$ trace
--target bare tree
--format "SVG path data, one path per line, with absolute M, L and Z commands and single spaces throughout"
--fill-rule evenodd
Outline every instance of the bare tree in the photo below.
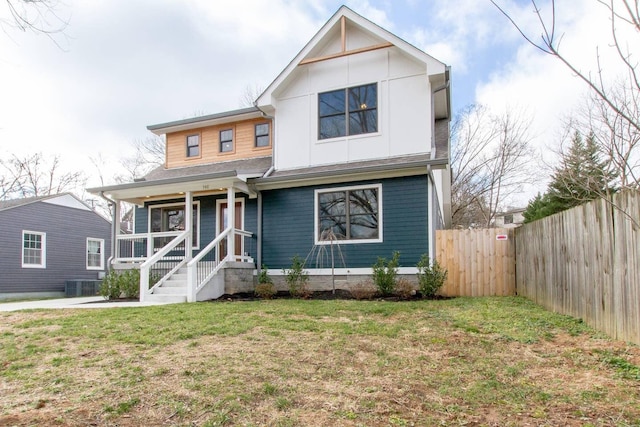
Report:
M 7 28 L 10 28 L 25 32 L 30 31 L 37 34 L 43 34 L 50 38 L 54 43 L 60 47 L 59 43 L 54 38 L 55 35 L 62 34 L 69 24 L 69 20 L 64 14 L 62 4 L 59 0 L 5 0 L 5 13 L 0 8 L 0 26 L 7 34 Z
M 458 227 L 490 227 L 497 212 L 505 205 L 507 200 L 521 190 L 523 184 L 530 182 L 531 178 L 530 164 L 532 155 L 529 132 L 530 121 L 521 114 L 510 112 L 499 115 L 493 114 L 483 106 L 473 105 L 463 110 L 456 118 L 452 127 L 452 156 L 451 161 L 453 177 L 452 184 L 452 224 Z
M 620 86 L 611 84 L 612 78 L 617 76 L 605 76 L 605 70 L 602 66 L 598 49 L 596 51 L 597 69 L 595 73 L 579 69 L 577 64 L 568 57 L 560 48 L 563 35 L 556 32 L 555 0 L 551 0 L 551 15 L 549 19 L 545 20 L 535 0 L 530 0 L 541 27 L 540 41 L 536 42 L 533 37 L 525 33 L 521 26 L 500 6 L 496 0 L 490 0 L 507 18 L 516 28 L 526 41 L 541 51 L 558 59 L 590 87 L 603 103 L 637 132 L 640 132 L 640 122 L 633 111 L 633 107 L 625 103 L 616 93 Z M 637 50 L 640 45 L 640 3 L 636 0 L 598 0 L 606 13 L 601 15 L 610 20 L 612 46 L 616 52 L 619 63 L 626 72 L 625 80 L 622 86 L 631 94 L 631 98 L 638 99 L 640 92 L 640 70 L 637 55 Z M 609 70 L 616 68 L 609 66 Z
M 61 171 L 60 158 L 56 155 L 49 159 L 41 153 L 20 157 L 14 154 L 7 160 L 0 160 L 0 182 L 3 186 L 0 195 L 4 199 L 51 195 L 71 191 L 78 191 L 84 186 L 86 179 L 82 172 L 65 172 Z
M 121 159 L 121 164 L 125 172 L 116 177 L 116 181 L 121 183 L 125 182 L 129 182 L 142 177 L 157 167 L 165 164 L 165 143 L 163 138 L 156 136 L 144 138 L 134 141 L 135 152 L 135 156 Z
M 253 106 L 258 97 L 261 95 L 265 88 L 257 84 L 255 85 L 246 85 L 241 95 L 239 103 L 240 103 L 240 107 L 248 107 Z

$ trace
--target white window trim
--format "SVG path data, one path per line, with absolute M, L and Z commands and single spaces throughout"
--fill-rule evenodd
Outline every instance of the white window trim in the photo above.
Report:
M 380 136 L 382 133 L 382 124 L 380 104 L 381 100 L 381 94 L 380 89 L 382 81 L 377 81 L 373 82 L 364 82 L 348 86 L 342 86 L 315 93 L 318 100 L 320 95 L 320 94 L 339 90 L 365 86 L 371 84 L 377 84 L 377 90 L 376 97 L 377 107 L 376 107 L 378 116 L 377 121 L 377 128 L 376 132 L 340 136 L 320 139 L 319 134 L 319 124 L 320 120 L 318 102 L 315 103 L 315 115 L 316 119 L 315 128 L 315 143 L 320 144 L 328 142 L 333 142 L 344 141 L 349 142 L 350 140 Z
M 104 270 L 104 243 L 105 243 L 104 239 L 88 237 L 86 239 L 86 270 Z M 100 266 L 89 266 L 89 242 L 91 241 L 98 242 L 100 245 Z
M 317 189 L 314 192 L 314 230 L 313 232 L 315 245 L 329 245 L 333 242 L 319 239 L 319 205 L 318 207 L 319 194 L 330 192 L 359 190 L 376 188 L 378 192 L 378 227 L 379 229 L 378 238 L 372 239 L 362 239 L 340 240 L 335 241 L 334 244 L 358 244 L 379 243 L 383 242 L 383 210 L 382 183 L 374 184 L 353 186 L 337 187 Z
M 181 203 L 177 203 L 157 204 L 152 204 L 148 205 L 147 215 L 148 214 L 147 232 L 150 233 L 151 227 L 151 209 L 159 208 L 174 207 L 184 206 L 186 209 L 185 202 Z M 193 201 L 193 205 L 197 205 L 197 220 L 198 224 L 197 241 L 197 245 L 193 245 L 192 248 L 196 250 L 200 248 L 201 234 L 201 228 L 202 230 L 201 221 L 201 217 L 200 200 L 196 201 Z
M 21 249 L 21 264 L 22 268 L 33 268 L 46 269 L 46 232 L 41 232 L 26 230 L 22 230 Z M 32 234 L 41 236 L 41 264 L 25 264 L 24 256 L 25 252 L 24 242 L 25 234 Z

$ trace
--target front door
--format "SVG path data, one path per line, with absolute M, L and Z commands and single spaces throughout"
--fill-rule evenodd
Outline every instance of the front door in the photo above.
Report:
M 229 226 L 228 215 L 228 204 L 227 199 L 218 203 L 218 217 L 217 222 L 218 226 L 217 235 L 223 231 Z M 235 229 L 243 229 L 243 220 L 244 214 L 243 210 L 244 204 L 240 201 L 235 201 Z M 243 254 L 243 246 L 242 248 L 243 241 L 242 236 L 236 235 L 235 238 L 235 255 L 240 256 Z M 223 259 L 227 254 L 227 243 L 225 238 L 220 244 L 220 259 Z

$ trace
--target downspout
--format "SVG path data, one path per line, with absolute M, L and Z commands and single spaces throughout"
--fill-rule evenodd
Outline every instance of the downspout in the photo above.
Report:
M 435 244 L 435 230 L 433 222 L 434 211 L 433 200 L 433 184 L 434 180 L 431 165 L 427 165 L 427 177 L 428 175 L 427 189 L 428 205 L 427 214 L 428 216 L 427 221 L 429 241 L 429 246 L 428 250 L 429 254 L 429 259 L 433 262 L 435 254 L 434 246 Z
M 104 191 L 100 191 L 99 196 L 106 201 L 111 209 L 112 219 L 111 230 L 111 234 L 110 256 L 107 261 L 107 267 L 109 271 L 111 270 L 112 262 L 113 261 L 116 248 L 116 227 L 119 227 L 119 219 L 116 219 L 116 202 L 104 195 Z
M 257 197 L 257 236 L 256 261 L 257 273 L 260 274 L 262 266 L 262 223 L 263 225 L 262 216 L 263 209 L 262 200 L 262 192 L 256 189 Z M 269 169 L 265 173 L 261 178 L 266 178 L 272 174 L 275 169 L 275 151 L 276 147 L 275 140 L 275 117 L 268 114 L 259 107 L 255 101 L 254 106 L 259 110 L 264 118 L 271 120 L 272 126 L 272 163 Z

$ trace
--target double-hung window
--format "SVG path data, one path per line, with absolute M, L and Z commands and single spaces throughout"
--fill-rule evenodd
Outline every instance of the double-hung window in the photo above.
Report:
M 191 135 L 187 136 L 186 141 L 186 157 L 200 157 L 200 135 L 196 134 L 197 135 Z
M 377 97 L 377 83 L 365 85 L 321 93 L 318 96 L 319 129 L 318 138 L 323 139 L 378 132 Z
M 229 129 L 220 131 L 220 152 L 233 152 L 233 129 Z
M 46 233 L 31 231 L 27 231 L 23 230 L 22 235 L 22 268 L 46 268 Z
M 335 240 L 346 242 L 382 242 L 382 206 L 381 197 L 382 189 L 380 184 L 376 185 L 316 190 L 315 195 L 316 217 L 316 242 L 320 243 Z
M 86 266 L 87 270 L 104 270 L 104 239 L 87 238 L 87 245 Z
M 269 147 L 269 124 L 267 123 L 255 124 L 255 147 Z

